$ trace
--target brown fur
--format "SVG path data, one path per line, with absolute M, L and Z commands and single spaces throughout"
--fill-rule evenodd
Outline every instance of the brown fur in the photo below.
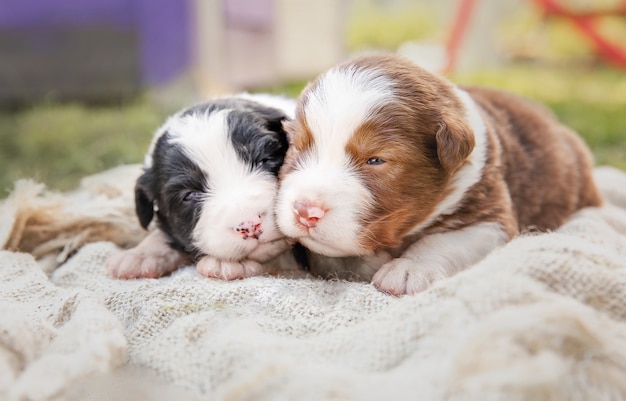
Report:
M 504 92 L 482 88 L 466 88 L 473 98 L 485 112 L 484 118 L 491 132 L 495 133 L 501 147 L 501 161 L 500 174 L 506 183 L 513 205 L 513 210 L 519 231 L 534 230 L 544 231 L 558 228 L 574 212 L 584 207 L 599 206 L 602 202 L 592 176 L 593 161 L 590 153 L 583 141 L 572 130 L 558 122 L 550 112 L 540 106 L 520 97 Z M 481 182 L 483 188 L 488 184 Z
M 359 68 L 380 68 L 393 81 L 399 101 L 385 104 L 358 128 L 347 147 L 355 165 L 374 198 L 374 204 L 363 219 L 364 230 L 359 242 L 372 251 L 389 250 L 396 254 L 423 235 L 457 229 L 482 222 L 499 222 L 510 239 L 520 231 L 556 229 L 573 213 L 583 207 L 601 205 L 601 199 L 592 178 L 592 159 L 583 141 L 572 131 L 561 124 L 545 109 L 517 96 L 494 90 L 475 88 L 466 88 L 481 111 L 487 129 L 488 143 L 487 158 L 480 181 L 467 191 L 460 206 L 453 214 L 440 217 L 417 234 L 410 235 L 411 230 L 427 218 L 452 189 L 452 180 L 475 146 L 473 133 L 465 118 L 463 106 L 449 82 L 416 66 L 407 60 L 393 56 L 372 56 L 350 62 Z M 291 170 L 299 152 L 305 152 L 314 143 L 302 111 L 304 104 L 300 101 L 295 122 L 285 128 L 295 137 L 287 157 L 283 174 Z M 373 155 L 390 162 L 379 165 L 368 165 L 364 162 Z
M 562 225 L 571 214 L 584 207 L 601 205 L 602 201 L 592 177 L 593 160 L 583 141 L 572 131 L 558 122 L 549 112 L 540 106 L 520 97 L 497 90 L 481 88 L 465 88 L 484 111 L 483 118 L 489 131 L 488 156 L 481 181 L 466 193 L 462 206 L 452 215 L 444 216 L 424 232 L 432 232 L 461 228 L 475 223 L 492 221 L 501 223 L 510 238 L 520 232 L 553 230 Z

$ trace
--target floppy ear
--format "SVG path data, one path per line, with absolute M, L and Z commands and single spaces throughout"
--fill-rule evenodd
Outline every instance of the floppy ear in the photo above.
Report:
M 451 173 L 460 168 L 471 153 L 475 146 L 475 138 L 471 129 L 461 122 L 455 122 L 452 124 L 447 124 L 442 121 L 436 134 L 437 150 L 439 160 L 444 169 Z
M 152 169 L 146 169 L 142 175 L 137 180 L 135 188 L 135 208 L 140 224 L 146 230 L 153 217 L 154 213 L 154 193 L 153 189 L 154 185 L 154 178 Z
M 287 121 L 290 119 L 281 111 L 277 109 L 262 107 L 257 110 L 261 116 L 265 119 L 266 123 L 266 128 L 280 135 L 280 141 L 282 149 L 286 151 L 289 145 L 288 137 L 283 125 Z
M 270 108 L 264 108 L 259 111 L 261 115 L 267 122 L 266 126 L 270 130 L 279 133 L 284 134 L 283 126 L 283 122 L 289 119 L 284 113 L 279 110 Z

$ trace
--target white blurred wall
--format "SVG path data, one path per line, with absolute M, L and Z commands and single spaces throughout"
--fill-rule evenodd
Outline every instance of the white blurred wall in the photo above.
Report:
M 195 0 L 196 43 L 194 43 L 194 75 L 204 95 L 237 91 L 243 89 L 271 86 L 280 82 L 307 79 L 341 61 L 345 56 L 343 40 L 346 20 L 346 1 L 339 0 Z

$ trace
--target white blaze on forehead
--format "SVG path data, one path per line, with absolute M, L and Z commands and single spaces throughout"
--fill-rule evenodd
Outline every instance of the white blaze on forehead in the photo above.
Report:
M 169 143 L 181 145 L 188 157 L 209 177 L 211 185 L 210 192 L 217 192 L 251 174 L 249 165 L 240 160 L 229 137 L 227 118 L 230 110 L 221 110 L 209 114 L 205 113 L 196 113 L 171 119 L 167 127 L 170 137 Z
M 366 69 L 350 66 L 334 68 L 321 77 L 316 86 L 307 94 L 305 100 L 304 117 L 313 136 L 319 155 L 332 155 L 343 151 L 354 132 L 378 107 L 393 99 L 394 93 L 391 80 L 380 70 L 370 68 Z

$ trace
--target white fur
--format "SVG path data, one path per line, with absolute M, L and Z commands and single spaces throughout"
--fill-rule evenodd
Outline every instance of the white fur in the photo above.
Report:
M 352 172 L 343 166 L 316 164 L 301 171 L 297 171 L 286 176 L 282 182 L 281 190 L 277 205 L 277 221 L 280 228 L 288 237 L 297 238 L 305 246 L 312 250 L 330 256 L 361 255 L 363 251 L 358 241 L 358 235 L 361 228 L 358 222 L 359 213 L 371 202 L 371 195 Z M 324 218 L 319 221 L 316 227 L 310 228 L 309 231 L 295 223 L 293 206 L 296 201 L 313 202 L 324 205 L 328 210 Z
M 227 280 L 232 280 L 245 278 L 259 275 L 264 272 L 263 266 L 258 262 L 250 260 L 237 260 L 235 261 L 223 260 L 209 256 L 205 256 L 198 261 L 196 265 L 197 271 L 204 276 L 207 277 L 217 278 Z
M 374 276 L 372 281 L 375 286 L 383 291 L 394 294 L 412 294 L 423 291 L 435 281 L 447 278 L 475 264 L 496 248 L 506 243 L 509 237 L 499 223 L 490 222 L 477 224 L 463 229 L 430 235 L 425 237 L 411 245 L 401 256 L 384 265 Z
M 424 220 L 411 230 L 411 233 L 416 233 L 428 226 L 435 220 L 442 215 L 449 215 L 456 211 L 466 192 L 474 185 L 480 181 L 486 160 L 487 152 L 487 133 L 485 124 L 475 103 L 467 92 L 455 87 L 455 92 L 463 104 L 465 111 L 465 116 L 471 127 L 475 140 L 475 146 L 469 157 L 469 162 L 457 172 L 452 181 L 453 191 L 437 205 L 434 211 Z
M 296 103 L 294 99 L 282 96 L 262 93 L 251 94 L 249 93 L 241 93 L 235 96 L 237 97 L 257 102 L 269 107 L 273 107 L 282 111 L 291 119 L 295 118 L 295 113 Z
M 294 99 L 288 98 L 283 96 L 263 93 L 252 94 L 248 93 L 240 93 L 240 94 L 234 96 L 236 97 L 257 102 L 266 106 L 276 108 L 280 110 L 292 120 L 295 116 L 296 103 Z M 144 167 L 148 168 L 152 167 L 152 156 L 156 145 L 159 139 L 165 134 L 170 123 L 177 120 L 188 108 L 181 110 L 167 119 L 166 122 L 155 131 L 147 152 L 144 158 Z
M 272 241 L 282 236 L 275 227 L 273 209 L 277 183 L 275 177 L 269 173 L 250 170 L 248 165 L 240 161 L 228 137 L 227 116 L 230 110 L 223 110 L 208 114 L 196 114 L 175 118 L 168 123 L 168 130 L 171 136 L 170 143 L 182 145 L 189 158 L 195 162 L 208 178 L 210 187 L 205 189 L 207 193 L 201 205 L 201 214 L 193 233 L 195 245 L 206 254 L 229 260 L 237 260 L 253 251 L 262 242 Z M 235 229 L 238 225 L 258 218 L 261 216 L 263 233 L 259 239 L 251 238 L 244 240 Z
M 357 255 L 365 253 L 358 241 L 360 226 L 358 222 L 360 214 L 366 210 L 372 199 L 371 194 L 350 166 L 350 158 L 344 148 L 357 128 L 378 107 L 393 98 L 393 89 L 389 80 L 376 70 L 359 70 L 352 68 L 336 68 L 326 73 L 316 87 L 306 98 L 305 119 L 315 139 L 314 146 L 297 165 L 295 170 L 284 178 L 277 204 L 278 225 L 288 237 L 298 238 L 303 245 L 316 252 L 331 256 Z M 296 201 L 314 203 L 328 210 L 326 216 L 318 222 L 317 226 L 308 230 L 295 223 L 293 205 Z

